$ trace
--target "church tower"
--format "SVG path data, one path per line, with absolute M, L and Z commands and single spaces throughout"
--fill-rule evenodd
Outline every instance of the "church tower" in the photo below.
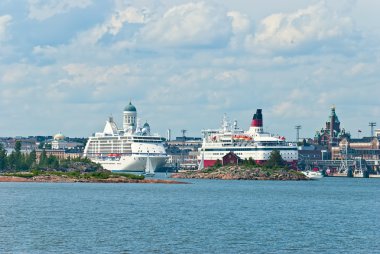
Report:
M 131 102 L 124 108 L 123 115 L 123 128 L 125 132 L 127 132 L 134 133 L 136 130 L 137 112 L 136 108 Z

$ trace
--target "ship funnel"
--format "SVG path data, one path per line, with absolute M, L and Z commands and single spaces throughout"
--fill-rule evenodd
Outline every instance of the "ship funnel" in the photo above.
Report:
M 256 113 L 253 116 L 252 122 L 251 123 L 251 127 L 263 127 L 263 122 L 262 109 L 257 109 Z

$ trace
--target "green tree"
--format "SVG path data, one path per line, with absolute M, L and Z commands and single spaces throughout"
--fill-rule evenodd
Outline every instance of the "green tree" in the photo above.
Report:
M 270 168 L 277 167 L 282 167 L 286 164 L 284 160 L 283 160 L 281 155 L 279 151 L 277 150 L 273 150 L 270 155 L 269 159 L 268 160 L 264 165 Z
M 45 149 L 41 152 L 41 154 L 39 160 L 39 166 L 42 167 L 46 167 L 48 163 L 47 160 L 47 155 Z
M 7 160 L 8 164 L 7 162 L 7 168 L 10 170 L 15 170 L 16 166 L 16 162 L 15 155 L 14 151 L 8 156 Z
M 17 170 L 20 171 L 28 171 L 29 169 L 29 167 L 27 161 L 29 156 L 24 154 L 21 154 L 21 157 L 19 162 L 18 163 Z
M 21 151 L 21 145 L 22 147 L 21 141 L 17 140 L 15 144 L 15 148 L 14 152 L 12 152 L 14 155 L 13 169 L 16 170 L 23 170 L 21 169 L 23 162 L 23 157 Z
M 6 150 L 4 149 L 3 144 L 0 143 L 0 171 L 5 171 L 7 169 L 8 163 Z
M 43 149 L 44 147 L 44 142 L 40 142 L 38 146 L 38 149 Z
M 214 167 L 216 167 L 217 168 L 222 166 L 221 160 L 217 159 L 214 165 Z
M 50 155 L 47 159 L 47 165 L 49 168 L 58 169 L 59 165 L 59 161 L 57 157 L 53 155 Z
M 21 153 L 21 148 L 22 146 L 21 141 L 17 140 L 15 143 L 15 152 L 17 153 Z
M 256 165 L 255 159 L 254 161 L 252 157 L 249 157 L 248 162 L 248 164 L 252 166 Z
M 32 168 L 33 166 L 36 162 L 37 157 L 36 152 L 35 150 L 34 150 L 30 152 L 27 158 L 27 161 L 26 161 L 29 168 Z

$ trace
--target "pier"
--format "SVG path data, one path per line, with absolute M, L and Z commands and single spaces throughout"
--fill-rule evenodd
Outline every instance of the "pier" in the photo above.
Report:
M 362 175 L 361 177 L 380 177 L 380 160 L 365 160 L 361 158 L 354 158 L 356 159 L 338 160 L 306 160 L 308 159 L 302 160 L 301 158 L 299 165 L 301 165 L 306 169 L 310 169 L 317 168 L 323 172 L 331 176 L 354 176 L 356 177 Z

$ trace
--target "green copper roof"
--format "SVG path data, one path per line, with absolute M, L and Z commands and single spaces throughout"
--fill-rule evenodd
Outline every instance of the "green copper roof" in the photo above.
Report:
M 136 107 L 130 102 L 124 109 L 124 111 L 131 111 L 136 112 Z
M 337 115 L 336 116 L 335 108 L 334 106 L 331 110 L 331 113 L 329 117 L 328 118 L 327 122 L 330 122 L 332 116 L 334 116 L 335 120 L 335 123 L 340 123 L 340 122 Z

